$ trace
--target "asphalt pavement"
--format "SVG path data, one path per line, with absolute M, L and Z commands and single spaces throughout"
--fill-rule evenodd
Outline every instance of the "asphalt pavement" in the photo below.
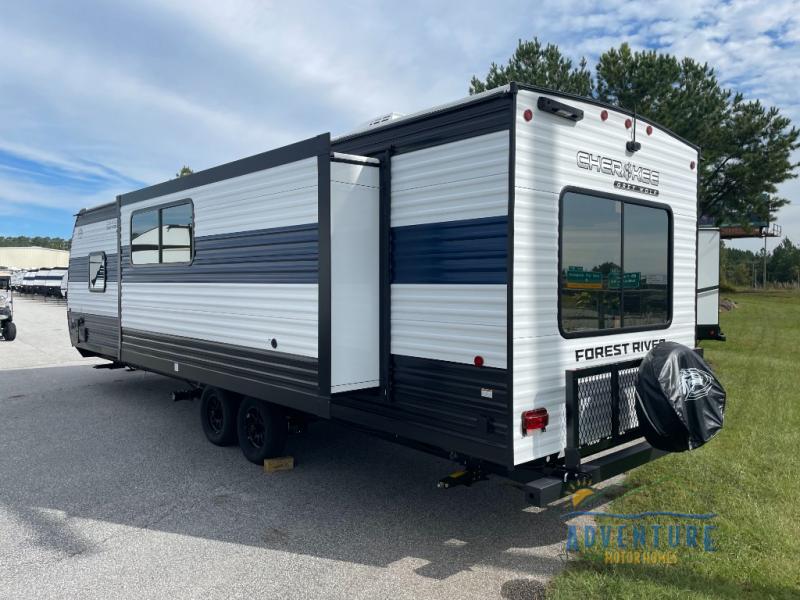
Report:
M 197 402 L 172 402 L 168 394 L 182 385 L 162 376 L 136 371 L 94 369 L 98 361 L 83 359 L 69 346 L 64 303 L 16 297 L 17 340 L 0 345 L 0 598 L 253 598 L 416 598 L 538 598 L 544 582 L 563 566 L 566 528 L 557 507 L 543 511 L 527 506 L 522 492 L 495 478 L 469 488 L 437 489 L 436 481 L 454 469 L 453 463 L 328 422 L 314 423 L 307 433 L 290 437 L 287 453 L 296 458 L 295 470 L 269 474 L 244 460 L 238 447 L 220 448 L 207 443 L 200 426 Z

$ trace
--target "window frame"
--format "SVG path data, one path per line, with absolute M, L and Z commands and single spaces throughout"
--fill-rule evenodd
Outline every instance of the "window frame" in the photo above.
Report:
M 560 191 L 558 209 L 557 280 L 557 324 L 560 335 L 565 339 L 570 339 L 605 336 L 648 331 L 656 331 L 670 328 L 673 320 L 674 252 L 674 220 L 672 208 L 667 204 L 574 186 L 566 186 Z M 616 201 L 666 211 L 668 220 L 668 255 L 667 318 L 664 323 L 626 327 L 566 332 L 562 323 L 562 285 L 561 281 L 564 233 L 564 204 L 565 196 L 570 193 L 592 196 L 602 200 Z M 620 234 L 620 270 L 624 275 L 625 235 L 624 207 L 623 207 Z M 620 293 L 620 314 L 624 317 L 624 286 L 621 282 Z
M 193 264 L 195 257 L 195 233 L 196 215 L 193 201 L 190 197 L 179 200 L 166 203 L 153 205 L 137 209 L 131 212 L 129 219 L 129 241 L 128 245 L 129 255 L 129 265 L 134 268 L 155 268 L 167 266 L 188 266 Z M 162 236 L 162 210 L 182 205 L 187 204 L 191 207 L 191 231 L 189 243 L 189 247 L 190 257 L 188 261 L 174 262 L 162 262 L 163 243 Z M 132 242 L 133 226 L 133 220 L 136 214 L 155 210 L 158 214 L 158 262 L 142 263 L 135 263 L 133 259 L 133 246 Z
M 107 275 L 107 255 L 105 251 L 95 251 L 89 253 L 87 257 L 87 272 L 88 270 L 87 286 L 90 293 L 105 293 L 107 289 L 108 276 Z M 101 256 L 103 265 L 104 276 L 102 289 L 92 286 L 91 273 L 91 260 L 93 256 Z

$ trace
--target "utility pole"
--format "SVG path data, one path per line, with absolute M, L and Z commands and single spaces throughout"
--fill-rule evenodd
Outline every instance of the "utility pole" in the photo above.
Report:
M 763 259 L 764 263 L 763 268 L 763 289 L 766 289 L 767 283 L 767 237 L 765 234 L 764 239 L 764 254 Z

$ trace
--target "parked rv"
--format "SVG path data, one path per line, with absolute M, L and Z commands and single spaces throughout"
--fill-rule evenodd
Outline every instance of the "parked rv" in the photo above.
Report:
M 44 295 L 47 290 L 47 285 L 49 274 L 51 270 L 50 268 L 40 268 L 36 270 L 35 278 L 33 281 L 33 288 L 32 293 L 39 295 Z
M 22 289 L 23 293 L 29 294 L 34 293 L 36 285 L 35 285 L 37 274 L 38 269 L 31 269 L 33 270 L 26 271 L 23 280 L 22 285 Z
M 68 272 L 65 272 L 61 279 L 60 286 L 60 294 L 62 298 L 67 299 L 68 297 Z
M 10 287 L 12 291 L 21 291 L 24 277 L 26 271 L 18 270 L 12 274 L 10 282 Z
M 61 290 L 62 279 L 67 275 L 68 268 L 57 267 L 55 268 L 51 268 L 44 278 L 45 283 L 43 292 L 46 296 L 57 297 L 63 297 Z
M 462 462 L 467 475 L 442 479 L 443 488 L 498 472 L 519 482 L 531 501 L 543 505 L 566 493 L 572 479 L 600 481 L 673 450 L 696 447 L 720 430 L 723 393 L 707 394 L 714 418 L 701 431 L 670 421 L 661 431 L 671 443 L 659 439 L 641 422 L 660 423 L 653 409 L 674 410 L 651 375 L 667 354 L 695 369 L 706 369 L 696 354 L 697 148 L 656 123 L 594 100 L 512 84 L 410 116 L 376 119 L 373 125 L 334 139 L 327 134 L 119 196 L 114 202 L 80 211 L 75 222 L 69 268 L 68 316 L 71 339 L 78 352 L 192 383 L 176 397 L 200 397 L 201 427 L 214 445 L 238 444 L 247 459 L 257 463 L 282 454 L 288 430 L 310 419 L 335 419 Z M 719 386 L 710 371 L 699 380 Z

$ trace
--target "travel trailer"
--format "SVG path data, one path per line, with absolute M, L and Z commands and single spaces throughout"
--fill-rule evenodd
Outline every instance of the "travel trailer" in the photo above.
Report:
M 35 277 L 33 281 L 32 292 L 38 295 L 43 295 L 46 293 L 47 289 L 48 278 L 51 270 L 50 268 L 40 268 L 36 270 Z
M 72 342 L 81 354 L 169 376 L 190 384 L 175 397 L 200 397 L 201 424 L 210 441 L 219 445 L 238 443 L 248 460 L 258 463 L 282 453 L 288 430 L 313 418 L 338 420 L 464 463 L 466 476 L 443 478 L 443 488 L 497 472 L 521 484 L 531 501 L 542 505 L 566 494 L 569 480 L 585 476 L 599 482 L 662 454 L 641 438 L 635 392 L 639 363 L 653 348 L 670 341 L 694 349 L 697 320 L 697 148 L 657 124 L 597 101 L 514 84 L 415 114 L 375 120 L 373 125 L 333 139 L 327 134 L 122 195 L 107 204 L 80 211 L 75 221 L 69 270 L 68 317 Z
M 10 281 L 10 286 L 13 291 L 21 291 L 23 283 L 23 279 L 26 271 L 19 270 L 12 273 Z
M 59 289 L 60 294 L 62 298 L 66 299 L 68 296 L 68 272 L 64 272 L 60 282 Z
M 33 269 L 25 272 L 22 283 L 22 292 L 30 294 L 30 293 L 34 293 L 36 286 L 36 281 L 37 277 L 38 269 Z
M 62 297 L 61 286 L 62 280 L 67 274 L 68 268 L 54 267 L 56 268 L 51 268 L 45 277 L 44 289 L 43 293 L 48 296 L 58 297 Z

